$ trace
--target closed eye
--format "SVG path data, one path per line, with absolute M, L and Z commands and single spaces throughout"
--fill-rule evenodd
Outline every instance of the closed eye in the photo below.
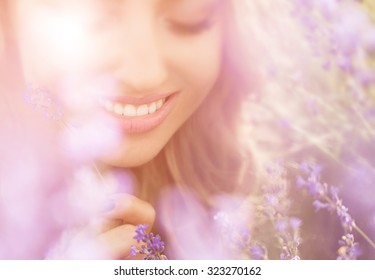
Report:
M 169 29 L 173 32 L 180 35 L 197 35 L 209 29 L 214 26 L 217 21 L 222 6 L 221 4 L 222 2 L 218 0 L 208 1 L 197 0 L 195 1 L 191 0 L 187 0 L 179 2 L 177 0 L 174 2 L 167 2 L 170 3 L 174 3 L 168 8 L 166 8 L 166 16 L 165 18 Z
M 188 24 L 176 22 L 169 22 L 169 26 L 172 31 L 182 35 L 191 35 L 198 34 L 204 31 L 209 29 L 213 24 L 213 22 L 211 19 L 207 19 L 200 22 L 192 24 Z

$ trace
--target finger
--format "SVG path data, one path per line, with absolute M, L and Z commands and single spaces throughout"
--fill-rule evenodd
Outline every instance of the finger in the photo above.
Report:
M 98 234 L 103 233 L 112 229 L 116 227 L 120 226 L 124 224 L 124 221 L 121 219 L 99 218 L 101 219 L 97 219 L 91 223 L 92 227 L 95 228 Z
M 115 203 L 115 208 L 106 213 L 105 216 L 108 219 L 116 220 L 117 219 L 121 219 L 125 223 L 134 225 L 143 224 L 149 224 L 151 229 L 155 219 L 155 211 L 151 204 L 136 197 L 131 195 L 125 194 L 118 194 L 111 197 Z
M 119 226 L 108 231 L 98 236 L 98 241 L 101 247 L 105 249 L 105 254 L 111 258 L 116 259 L 121 259 L 129 257 L 130 255 L 131 246 L 136 246 L 138 242 L 134 239 L 136 226 L 128 224 L 123 225 Z

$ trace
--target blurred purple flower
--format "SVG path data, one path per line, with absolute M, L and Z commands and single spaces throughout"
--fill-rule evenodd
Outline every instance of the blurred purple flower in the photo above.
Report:
M 263 246 L 257 243 L 255 244 L 249 248 L 250 254 L 251 252 L 252 259 L 257 260 L 265 260 L 269 258 L 267 256 L 268 254 L 266 247 Z
M 280 259 L 298 260 L 300 259 L 298 249 L 299 244 L 300 246 L 301 240 L 299 234 L 299 230 L 302 222 L 299 218 L 291 217 L 283 220 L 279 220 L 276 224 L 276 228 L 279 233 L 278 236 L 282 244 L 281 248 Z
M 332 20 L 336 14 L 338 9 L 338 0 L 315 0 L 316 3 L 319 10 L 322 14 L 326 20 Z
M 301 224 L 301 220 L 295 217 L 289 216 L 290 201 L 289 194 L 290 183 L 286 180 L 287 176 L 287 173 L 285 168 L 282 163 L 278 162 L 267 166 L 266 170 L 268 175 L 262 189 L 264 196 L 264 202 L 265 206 L 263 210 L 263 214 L 270 219 L 274 227 L 277 240 L 281 249 L 280 258 L 283 259 L 299 259 L 299 252 L 298 248 L 301 242 L 299 231 Z M 301 185 L 305 185 L 305 181 L 300 181 Z M 319 172 L 318 167 L 315 172 Z
M 67 155 L 78 162 L 91 162 L 96 159 L 114 153 L 119 144 L 122 140 L 120 131 L 118 125 L 114 121 L 114 120 L 104 114 L 97 113 L 93 115 L 87 120 L 77 125 L 69 124 L 69 126 L 65 126 L 60 135 L 61 144 Z
M 321 202 L 320 200 L 314 200 L 313 203 L 313 205 L 315 209 L 315 211 L 318 211 L 322 209 L 330 209 L 331 205 L 328 203 Z
M 281 219 L 277 221 L 276 222 L 275 227 L 277 232 L 281 233 L 285 233 L 288 227 L 288 223 L 285 219 Z
M 338 194 L 338 188 L 332 186 L 330 187 L 326 184 L 320 183 L 320 171 L 317 173 L 316 165 L 312 163 L 304 163 L 300 165 L 300 169 L 307 178 L 297 177 L 297 185 L 301 185 L 301 182 L 313 182 L 318 185 L 324 187 L 319 189 L 319 192 L 309 192 L 314 198 L 313 204 L 316 210 L 325 209 L 331 211 L 335 211 L 337 216 L 340 220 L 342 226 L 344 230 L 344 234 L 339 244 L 343 246 L 339 250 L 339 259 L 352 259 L 357 257 L 360 253 L 359 248 L 359 244 L 354 242 L 354 238 L 352 231 L 355 226 L 355 221 L 348 212 L 348 208 L 344 206 Z M 304 183 L 304 187 L 308 189 L 309 187 L 308 183 Z M 341 242 L 345 241 L 345 247 Z
M 296 229 L 300 228 L 300 227 L 302 223 L 301 219 L 295 217 L 291 217 L 289 220 L 289 223 L 292 228 L 292 229 Z
M 362 87 L 367 88 L 375 84 L 375 70 L 368 70 L 366 71 L 362 71 L 357 73 L 357 77 L 356 77 Z
M 40 87 L 36 87 L 31 84 L 27 84 L 24 94 L 25 101 L 31 105 L 35 109 L 43 113 L 44 117 L 49 120 L 54 120 L 59 121 L 63 119 L 62 107 L 57 101 L 53 99 L 51 94 L 48 89 Z
M 361 254 L 362 252 L 358 243 L 354 241 L 354 236 L 351 234 L 347 234 L 343 236 L 341 240 L 339 240 L 339 245 L 341 246 L 338 250 L 338 260 L 354 260 L 358 258 Z

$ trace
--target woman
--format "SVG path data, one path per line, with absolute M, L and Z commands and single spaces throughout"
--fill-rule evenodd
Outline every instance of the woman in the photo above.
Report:
M 202 0 L 88 1 L 33 0 L 29 1 L 2 1 L 2 24 L 4 43 L 8 70 L 13 68 L 6 91 L 25 92 L 34 101 L 41 94 L 59 102 L 65 124 L 80 128 L 86 121 L 104 119 L 105 126 L 116 126 L 116 141 L 103 153 L 94 156 L 95 168 L 100 169 L 101 175 L 121 170 L 129 170 L 134 182 L 134 196 L 123 193 L 112 194 L 107 212 L 99 217 L 95 227 L 97 233 L 92 239 L 93 243 L 103 245 L 105 258 L 129 258 L 131 246 L 137 243 L 133 238 L 136 224 L 154 224 L 156 207 L 160 197 L 170 190 L 189 191 L 189 195 L 181 195 L 183 200 L 191 195 L 196 197 L 204 212 L 209 214 L 209 209 L 214 206 L 214 196 L 227 193 L 241 194 L 251 191 L 250 182 L 252 167 L 249 149 L 240 144 L 241 104 L 256 87 L 257 81 L 249 66 L 256 64 L 249 53 L 254 50 L 241 41 L 240 14 L 246 8 L 243 1 Z M 169 239 L 173 238 L 165 221 L 159 221 L 155 227 Z M 5 93 L 5 98 L 17 100 L 13 106 L 25 108 L 19 98 Z M 55 135 L 53 127 L 41 141 L 45 142 Z M 109 131 L 98 129 L 92 138 L 96 138 Z M 21 120 L 41 130 L 34 122 Z M 37 106 L 46 109 L 43 99 Z M 87 143 L 95 151 L 100 147 Z M 177 253 L 174 257 L 185 257 Z

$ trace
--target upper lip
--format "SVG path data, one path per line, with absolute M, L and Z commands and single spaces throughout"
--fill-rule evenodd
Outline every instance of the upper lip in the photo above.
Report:
M 158 94 L 149 94 L 142 97 L 126 96 L 117 96 L 106 98 L 114 102 L 119 102 L 125 104 L 139 105 L 148 104 L 168 97 L 177 92 L 168 92 L 170 93 Z

